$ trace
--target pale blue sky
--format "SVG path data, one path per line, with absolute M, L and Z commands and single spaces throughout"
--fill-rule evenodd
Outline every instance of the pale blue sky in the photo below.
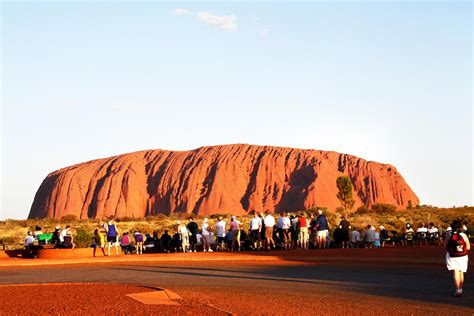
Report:
M 73 2 L 33 3 L 3 2 L 1 19 L 2 93 L 2 190 L 0 218 L 26 218 L 40 181 L 51 171 L 79 162 L 144 149 L 191 149 L 205 145 L 243 143 L 333 150 L 395 165 L 424 203 L 442 206 L 473 204 L 472 127 L 472 8 L 471 2 L 397 3 L 366 2 L 336 3 L 188 3 L 108 3 Z

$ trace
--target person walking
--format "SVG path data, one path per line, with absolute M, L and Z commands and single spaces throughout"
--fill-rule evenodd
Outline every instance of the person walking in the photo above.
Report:
M 462 224 L 460 220 L 455 220 L 451 225 L 452 230 L 446 233 L 445 243 L 444 244 L 446 251 L 446 265 L 448 270 L 453 272 L 453 278 L 455 289 L 454 296 L 458 297 L 463 294 L 464 275 L 467 271 L 468 263 L 468 252 L 470 249 L 470 242 L 468 237 L 462 230 Z

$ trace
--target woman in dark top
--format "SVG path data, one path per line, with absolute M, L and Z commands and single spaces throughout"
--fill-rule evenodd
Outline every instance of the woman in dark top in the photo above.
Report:
M 111 215 L 107 224 L 107 247 L 108 251 L 107 252 L 110 257 L 110 247 L 113 245 L 115 248 L 115 252 L 117 256 L 118 254 L 118 246 L 117 237 L 119 232 L 116 225 L 114 218 L 113 214 L 112 217 Z

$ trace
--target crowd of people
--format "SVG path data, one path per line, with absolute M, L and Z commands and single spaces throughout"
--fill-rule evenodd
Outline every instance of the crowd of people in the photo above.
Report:
M 120 233 L 113 217 L 95 229 L 93 240 L 94 256 L 98 247 L 102 250 L 103 255 L 111 255 L 111 247 L 115 254 L 119 254 L 119 246 L 123 254 L 142 254 L 146 252 L 203 252 L 226 251 L 266 251 L 278 249 L 286 250 L 295 249 L 354 248 L 374 248 L 391 246 L 439 245 L 443 243 L 443 231 L 440 225 L 420 223 L 416 231 L 411 224 L 406 224 L 406 228 L 401 234 L 394 230 L 388 231 L 382 224 L 377 228 L 369 224 L 362 228 L 354 227 L 344 216 L 336 227 L 332 227 L 332 235 L 330 225 L 322 210 L 319 210 L 315 217 L 312 213 L 290 214 L 283 212 L 277 215 L 270 212 L 252 212 L 247 229 L 243 229 L 243 223 L 235 216 L 225 219 L 220 215 L 213 226 L 207 217 L 198 222 L 195 218 L 191 217 L 186 221 L 177 219 L 174 226 L 164 231 L 160 237 L 156 230 L 151 234 L 135 230 L 130 232 L 126 231 Z M 451 231 L 450 226 L 445 231 Z M 466 222 L 463 228 L 467 229 Z
M 140 255 L 146 252 L 177 252 L 252 251 L 281 249 L 283 250 L 298 249 L 353 248 L 374 248 L 390 246 L 442 245 L 444 235 L 441 225 L 420 223 L 416 229 L 407 222 L 404 232 L 400 233 L 394 230 L 388 231 L 382 224 L 377 228 L 372 225 L 368 225 L 364 227 L 355 227 L 344 217 L 335 227 L 331 227 L 323 211 L 319 210 L 317 214 L 307 213 L 294 214 L 283 212 L 276 214 L 269 212 L 252 212 L 246 229 L 236 216 L 225 219 L 220 215 L 213 226 L 207 217 L 198 222 L 192 216 L 186 221 L 177 220 L 172 228 L 165 230 L 160 237 L 158 232 L 146 233 L 137 230 L 120 232 L 113 216 L 109 217 L 106 222 L 100 222 L 93 234 L 92 243 L 94 257 L 99 247 L 103 255 L 111 255 L 111 248 L 117 256 L 119 253 Z M 63 230 L 57 225 L 48 242 L 58 248 L 74 248 L 73 235 L 69 224 Z M 39 226 L 33 231 L 29 231 L 25 239 L 25 247 L 29 248 L 34 245 L 44 243 L 45 238 Z M 467 231 L 467 222 L 462 227 Z M 452 227 L 448 227 L 445 231 L 450 231 Z

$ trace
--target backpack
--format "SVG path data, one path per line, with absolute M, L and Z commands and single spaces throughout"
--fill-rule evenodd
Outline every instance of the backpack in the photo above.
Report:
M 466 243 L 464 239 L 458 231 L 452 233 L 450 238 L 448 242 L 448 252 L 451 258 L 452 257 L 461 257 L 467 255 L 468 251 L 466 247 Z

